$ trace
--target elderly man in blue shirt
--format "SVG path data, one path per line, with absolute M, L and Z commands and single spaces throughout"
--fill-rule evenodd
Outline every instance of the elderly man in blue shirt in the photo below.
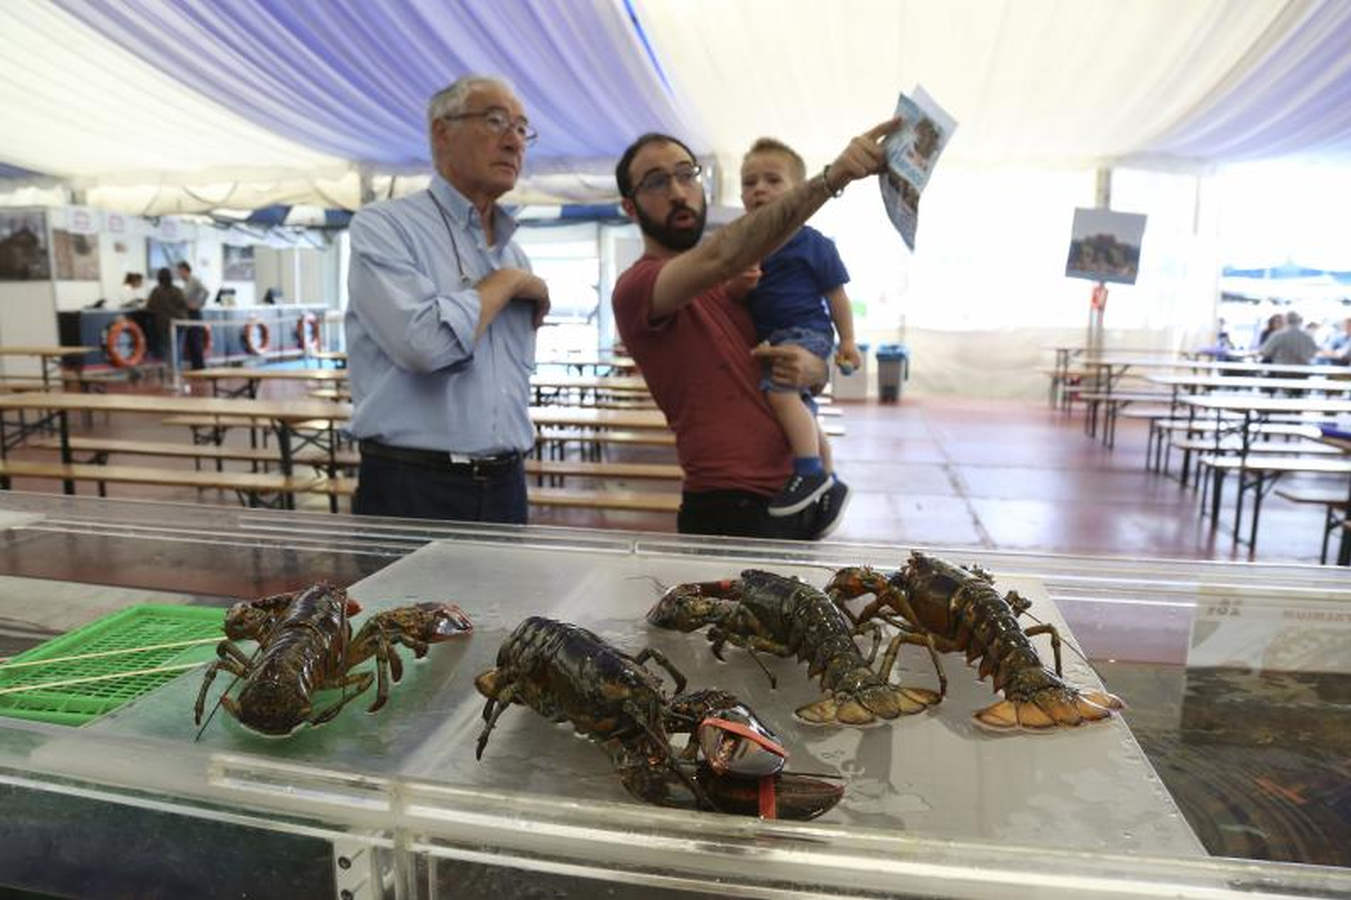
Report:
M 511 87 L 497 79 L 472 76 L 460 79 L 431 98 L 428 108 L 429 139 L 436 172 L 427 190 L 362 208 L 351 222 L 350 300 L 345 322 L 354 411 L 350 430 L 360 441 L 361 467 L 353 511 L 360 514 L 515 523 L 525 523 L 528 510 L 522 455 L 534 446 L 535 433 L 528 416 L 529 378 L 534 361 L 535 333 L 549 307 L 547 285 L 531 273 L 526 256 L 511 239 L 517 223 L 495 202 L 515 185 L 527 146 L 537 137 Z

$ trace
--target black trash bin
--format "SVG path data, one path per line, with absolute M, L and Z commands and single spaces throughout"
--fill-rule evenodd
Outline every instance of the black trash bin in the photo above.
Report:
M 898 402 L 902 389 L 903 380 L 908 376 L 908 351 L 904 344 L 884 344 L 879 346 L 875 354 L 877 364 L 879 399 L 883 402 Z

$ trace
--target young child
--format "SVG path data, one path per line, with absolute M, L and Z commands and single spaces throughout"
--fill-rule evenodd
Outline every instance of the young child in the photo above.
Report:
M 851 308 L 843 286 L 849 277 L 832 241 L 807 225 L 761 262 L 759 279 L 745 296 L 760 341 L 775 345 L 786 343 L 802 346 L 829 361 L 837 330 L 841 344 L 835 360 L 843 367 L 858 368 L 862 362 L 855 342 Z M 791 516 L 815 502 L 834 482 L 828 443 L 815 418 L 815 404 L 809 393 L 775 385 L 767 371 L 760 385 L 780 422 L 794 454 L 794 473 L 768 506 L 769 516 Z M 748 211 L 760 208 L 805 179 L 805 163 L 789 146 L 770 138 L 761 138 L 748 150 L 741 167 L 742 201 Z M 754 281 L 754 272 L 733 281 L 729 288 L 734 295 Z

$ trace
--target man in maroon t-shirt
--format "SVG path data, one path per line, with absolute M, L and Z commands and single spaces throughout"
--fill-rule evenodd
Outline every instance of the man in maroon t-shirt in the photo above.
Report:
M 898 126 L 900 120 L 889 120 L 854 138 L 832 164 L 771 203 L 737 219 L 700 244 L 706 210 L 699 167 L 689 149 L 674 136 L 652 133 L 641 136 L 624 152 L 615 172 L 624 210 L 642 229 L 645 254 L 617 280 L 612 298 L 617 330 L 676 434 L 678 455 L 686 477 L 677 528 L 682 532 L 775 538 L 822 539 L 840 523 L 849 490 L 838 482 L 815 503 L 793 517 L 769 517 L 766 505 L 792 472 L 791 450 L 759 387 L 761 359 L 770 359 L 775 380 L 800 389 L 824 383 L 827 373 L 825 362 L 801 347 L 786 345 L 754 349 L 754 331 L 747 310 L 731 296 L 745 292 L 758 276 L 758 262 L 786 240 L 831 196 L 837 196 L 849 182 L 877 173 L 885 163 L 880 141 Z

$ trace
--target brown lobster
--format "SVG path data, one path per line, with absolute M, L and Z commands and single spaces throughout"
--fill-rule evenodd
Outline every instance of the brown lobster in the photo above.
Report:
M 730 694 L 715 689 L 685 693 L 686 678 L 661 654 L 649 648 L 634 656 L 627 655 L 584 627 L 532 616 L 518 626 L 499 649 L 496 667 L 479 674 L 474 684 L 487 699 L 476 754 L 480 760 L 499 717 L 514 703 L 525 704 L 552 721 L 569 721 L 577 732 L 598 742 L 606 750 L 627 791 L 646 803 L 793 819 L 810 819 L 833 807 L 843 795 L 842 786 L 782 771 L 786 751 L 750 708 Z M 675 696 L 667 697 L 660 679 L 643 665 L 650 658 L 663 667 L 675 682 Z M 690 735 L 683 750 L 673 748 L 671 735 Z M 682 785 L 688 795 L 675 793 Z
M 979 678 L 992 677 L 993 689 L 1004 693 L 1004 699 L 974 713 L 975 722 L 990 729 L 1044 731 L 1108 718 L 1125 704 L 1116 696 L 1102 691 L 1081 690 L 1063 682 L 1059 636 L 1053 624 L 1039 624 L 1023 630 L 1016 621 L 1031 605 L 1014 591 L 1003 597 L 994 587 L 992 575 L 978 567 L 963 568 L 914 550 L 906 566 L 889 577 L 867 567 L 852 567 L 839 570 L 825 589 L 857 624 L 879 617 L 902 630 L 889 647 L 881 671 L 889 671 L 901 646 L 907 643 L 927 647 L 937 672 L 942 696 L 948 684 L 937 653 L 965 651 L 968 664 L 980 658 Z M 1050 635 L 1055 662 L 1055 673 L 1045 669 L 1029 637 L 1040 634 Z M 845 607 L 845 601 L 870 593 L 875 598 L 856 616 Z
M 718 659 L 725 642 L 750 650 L 809 661 L 808 677 L 820 677 L 826 697 L 795 710 L 797 716 L 810 723 L 860 725 L 916 713 L 939 701 L 939 695 L 927 689 L 888 684 L 889 665 L 875 672 L 853 642 L 856 631 L 827 595 L 802 581 L 765 571 L 745 570 L 739 579 L 678 585 L 667 590 L 647 614 L 648 621 L 655 626 L 689 632 L 709 626 L 708 638 Z
M 401 644 L 422 659 L 431 644 L 473 631 L 465 612 L 453 604 L 425 603 L 387 610 L 371 616 L 353 637 L 350 618 L 362 608 L 341 589 L 323 582 L 300 591 L 236 603 L 226 614 L 224 629 L 227 637 L 217 647 L 217 659 L 207 669 L 193 709 L 196 723 L 202 722 L 206 695 L 219 670 L 223 669 L 245 679 L 236 699 L 223 694 L 220 704 L 245 727 L 272 736 L 288 735 L 304 724 L 321 725 L 336 717 L 344 706 L 375 684 L 377 696 L 368 711 L 375 712 L 387 702 L 390 681 L 399 682 L 404 668 L 395 646 Z M 321 689 L 342 689 L 344 696 L 322 709 L 314 710 L 313 694 Z M 252 659 L 233 642 L 244 639 L 257 640 L 259 650 Z M 354 673 L 350 670 L 374 656 L 376 670 Z

